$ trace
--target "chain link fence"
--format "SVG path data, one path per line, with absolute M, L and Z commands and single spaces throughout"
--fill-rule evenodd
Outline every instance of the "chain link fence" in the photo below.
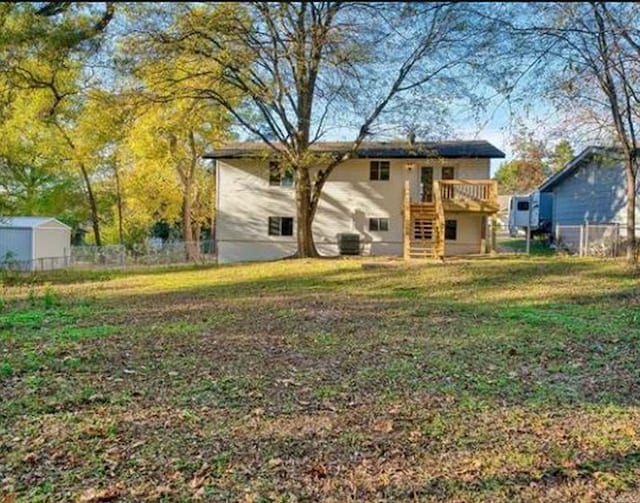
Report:
M 617 257 L 623 255 L 626 249 L 626 227 L 616 223 L 594 224 L 587 223 L 580 225 L 560 225 L 556 226 L 555 235 L 555 242 L 558 249 L 581 256 L 606 257 Z M 636 227 L 636 236 L 640 237 L 640 227 Z
M 195 263 L 211 263 L 216 261 L 215 242 L 207 240 L 195 242 L 150 242 L 144 245 L 135 247 L 129 251 L 124 245 L 90 246 L 72 246 L 70 256 L 58 257 L 46 257 L 29 260 L 23 260 L 7 259 L 0 261 L 0 270 L 21 271 L 44 271 L 56 269 L 82 269 L 121 268 L 150 265 L 165 265 Z

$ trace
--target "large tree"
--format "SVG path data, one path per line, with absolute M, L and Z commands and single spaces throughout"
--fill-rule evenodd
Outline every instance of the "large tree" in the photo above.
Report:
M 138 46 L 136 38 L 125 41 L 127 57 L 122 61 L 130 77 L 130 94 L 136 96 L 136 115 L 127 134 L 126 145 L 132 161 L 131 181 L 144 179 L 154 175 L 165 188 L 163 196 L 156 194 L 151 197 L 137 198 L 137 204 L 147 204 L 150 209 L 155 206 L 153 213 L 168 221 L 179 218 L 188 258 L 196 258 L 202 227 L 210 225 L 214 197 L 211 184 L 212 174 L 204 164 L 204 156 L 208 149 L 219 146 L 230 138 L 230 113 L 216 101 L 190 95 L 194 85 L 205 86 L 205 77 L 199 78 L 198 74 L 206 75 L 206 83 L 220 95 L 230 93 L 226 103 L 235 106 L 234 96 L 238 94 L 225 87 L 222 77 L 225 67 L 214 60 L 203 60 L 180 54 L 169 57 L 148 45 Z M 159 15 L 162 20 L 165 16 L 164 8 Z M 179 200 L 179 214 L 174 210 Z
M 32 127 L 37 127 L 36 122 L 48 129 L 49 136 L 57 145 L 47 142 L 48 150 L 43 150 L 41 145 L 34 146 L 34 150 L 52 159 L 59 153 L 58 160 L 63 160 L 74 168 L 83 182 L 93 225 L 96 244 L 101 244 L 98 204 L 91 175 L 95 168 L 88 163 L 95 145 L 90 145 L 91 133 L 86 119 L 84 93 L 95 81 L 92 70 L 87 63 L 96 52 L 102 34 L 113 18 L 115 11 L 115 2 L 83 5 L 71 2 L 53 2 L 37 3 L 24 2 L 0 5 L 0 117 L 28 111 Z M 15 140 L 19 140 L 22 133 L 18 131 Z M 16 102 L 21 102 L 24 106 L 16 106 Z
M 211 213 L 210 204 L 214 197 L 211 191 L 210 175 L 203 163 L 203 157 L 210 145 L 219 143 L 224 134 L 225 121 L 224 113 L 220 116 L 220 111 L 197 100 L 183 100 L 174 100 L 169 104 L 151 104 L 146 106 L 144 112 L 139 115 L 132 126 L 127 139 L 128 147 L 132 155 L 133 169 L 127 179 L 128 183 L 137 183 L 141 180 L 148 180 L 142 190 L 150 193 L 136 196 L 138 207 L 145 206 L 148 217 L 155 215 L 169 221 L 179 217 L 187 256 L 191 259 L 198 257 L 201 228 L 209 223 Z
M 376 125 L 420 122 L 430 111 L 435 125 L 442 118 L 441 109 L 464 94 L 468 97 L 468 84 L 483 66 L 473 64 L 488 54 L 486 48 L 490 32 L 465 4 L 439 3 L 408 4 L 403 3 L 294 2 L 281 3 L 255 2 L 249 4 L 181 5 L 176 8 L 173 24 L 141 28 L 140 46 L 162 57 L 200 62 L 198 70 L 177 80 L 165 80 L 167 96 L 175 96 L 175 84 L 191 97 L 216 103 L 225 108 L 245 131 L 264 142 L 265 148 L 282 159 L 283 168 L 295 173 L 298 257 L 317 256 L 312 231 L 312 224 L 325 183 L 337 165 L 354 156 L 361 143 L 376 132 Z M 331 129 L 347 125 L 355 132 L 349 149 L 334 156 L 315 156 L 311 147 Z M 223 68 L 223 72 L 206 70 L 212 61 Z
M 537 188 L 544 180 L 548 176 L 561 169 L 573 158 L 573 148 L 568 140 L 561 140 L 551 147 L 551 139 L 536 133 L 526 127 L 521 125 L 514 134 L 511 142 L 514 158 L 501 164 L 494 177 L 498 182 L 500 194 L 526 194 Z
M 582 132 L 584 141 L 600 140 L 614 143 L 618 148 L 626 173 L 627 225 L 627 260 L 636 263 L 636 201 L 638 186 L 638 141 L 637 132 L 640 122 L 640 6 L 635 3 L 582 2 L 576 3 L 532 4 L 518 15 L 502 20 L 515 38 L 518 48 L 525 48 L 532 61 L 527 67 L 536 71 L 536 78 L 527 80 L 535 86 L 533 96 L 538 99 L 542 90 L 571 120 L 573 128 Z
M 505 194 L 527 194 L 537 187 L 544 179 L 548 172 L 548 166 L 546 160 L 546 145 L 544 140 L 536 136 L 530 131 L 522 127 L 515 134 L 511 143 L 515 155 L 514 159 L 502 163 L 495 175 L 500 193 Z

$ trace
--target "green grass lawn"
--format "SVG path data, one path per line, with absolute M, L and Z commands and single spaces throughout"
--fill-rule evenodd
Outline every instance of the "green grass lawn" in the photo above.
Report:
M 245 501 L 249 502 L 356 501 L 639 501 L 640 492 L 640 277 L 617 262 L 547 257 L 502 258 L 417 264 L 406 267 L 363 269 L 359 260 L 284 261 L 275 263 L 126 274 L 59 274 L 30 283 L 12 277 L 11 286 L 0 287 L 0 501 L 114 501 Z
M 499 240 L 498 245 L 500 249 L 509 252 L 520 254 L 526 253 L 526 237 L 522 236 L 513 238 L 510 237 Z M 542 255 L 551 256 L 555 253 L 546 241 L 538 238 L 530 240 L 530 255 Z

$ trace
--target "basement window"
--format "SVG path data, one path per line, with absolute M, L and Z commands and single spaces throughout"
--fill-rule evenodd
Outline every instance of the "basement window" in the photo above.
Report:
M 388 181 L 390 177 L 390 161 L 370 161 L 370 180 L 375 181 Z
M 293 171 L 291 169 L 283 170 L 281 167 L 279 162 L 275 161 L 270 161 L 269 166 L 269 186 L 292 187 L 294 183 L 293 175 Z
M 271 236 L 293 236 L 293 217 L 280 217 L 270 216 L 268 219 L 268 234 Z
M 369 218 L 369 231 L 389 231 L 389 218 Z
M 457 220 L 446 220 L 445 223 L 445 239 L 448 240 L 456 240 L 457 238 Z

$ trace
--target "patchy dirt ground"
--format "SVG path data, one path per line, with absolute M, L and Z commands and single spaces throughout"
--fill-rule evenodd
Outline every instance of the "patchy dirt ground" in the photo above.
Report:
M 640 279 L 621 264 L 586 260 L 518 257 L 393 268 L 365 268 L 356 260 L 298 261 L 128 275 L 113 273 L 44 277 L 37 283 L 2 287 L 0 304 L 0 501 L 251 501 L 256 502 L 353 501 L 640 501 Z

